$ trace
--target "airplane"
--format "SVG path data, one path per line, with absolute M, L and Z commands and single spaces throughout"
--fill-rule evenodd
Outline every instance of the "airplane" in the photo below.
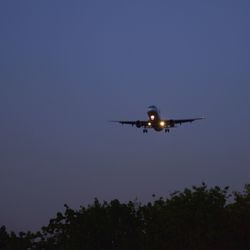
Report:
M 150 106 L 149 106 L 147 111 L 148 119 L 147 121 L 135 120 L 137 121 L 113 121 L 111 122 L 116 122 L 121 124 L 123 125 L 125 124 L 134 126 L 134 125 L 138 128 L 143 128 L 143 133 L 147 133 L 149 129 L 153 129 L 158 132 L 162 131 L 164 129 L 165 132 L 170 132 L 170 128 L 176 127 L 177 124 L 181 125 L 183 123 L 192 122 L 198 120 L 205 119 L 203 118 L 181 119 L 178 120 L 170 119 L 165 120 L 161 119 L 159 110 L 156 106 L 152 105 Z

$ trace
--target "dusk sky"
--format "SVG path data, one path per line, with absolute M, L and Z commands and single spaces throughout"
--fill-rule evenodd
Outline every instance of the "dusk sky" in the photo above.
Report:
M 37 230 L 48 223 L 50 218 L 54 217 L 58 211 L 64 211 L 64 203 L 75 209 L 92 203 L 95 196 L 101 201 L 117 198 L 122 201 L 138 199 L 143 202 L 152 201 L 152 194 L 167 197 L 171 192 L 205 182 L 209 185 L 230 186 L 231 190 L 242 190 L 245 184 L 250 182 L 250 0 L 216 0 L 212 1 L 198 0 L 77 0 L 42 0 L 0 0 L 0 197 L 0 226 L 5 224 L 8 230 Z M 177 119 L 201 117 L 206 119 L 172 129 L 169 133 L 150 131 L 146 134 L 134 127 L 108 122 L 112 120 L 130 120 L 147 119 L 146 111 L 149 105 L 159 106 L 162 117 Z

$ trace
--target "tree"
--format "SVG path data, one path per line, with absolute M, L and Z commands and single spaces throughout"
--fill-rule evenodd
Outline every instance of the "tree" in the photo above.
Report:
M 89 250 L 113 250 L 118 249 L 125 250 L 129 249 L 144 250 L 151 250 L 156 249 L 160 250 L 199 249 L 206 250 L 211 249 L 215 250 L 224 249 L 250 249 L 250 185 L 246 185 L 243 193 L 235 192 L 229 193 L 228 186 L 222 189 L 217 186 L 209 188 L 205 183 L 197 187 L 187 188 L 181 192 L 177 191 L 173 193 L 167 198 L 160 197 L 143 205 L 137 201 L 125 203 L 121 203 L 118 199 L 102 203 L 96 198 L 93 204 L 86 207 L 82 207 L 78 210 L 73 210 L 66 204 L 64 213 L 58 212 L 55 218 L 50 219 L 49 224 L 36 233 L 26 232 L 28 233 L 21 232 L 18 234 L 7 232 L 4 226 L 0 228 L 0 250 L 28 250 L 72 250 L 84 249 Z

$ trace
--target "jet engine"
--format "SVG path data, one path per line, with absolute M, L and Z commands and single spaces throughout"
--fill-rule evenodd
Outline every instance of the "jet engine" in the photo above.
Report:
M 172 120 L 169 121 L 169 126 L 171 127 L 175 127 L 175 122 Z
M 137 128 L 140 128 L 141 127 L 141 123 L 138 119 L 135 124 Z

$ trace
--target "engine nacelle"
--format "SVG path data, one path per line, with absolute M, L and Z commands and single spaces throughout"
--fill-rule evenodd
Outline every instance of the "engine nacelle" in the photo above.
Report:
M 169 126 L 172 127 L 176 126 L 175 125 L 174 121 L 172 120 L 169 121 Z
M 137 123 L 135 124 L 137 128 L 141 128 L 141 126 L 142 126 L 140 121 L 139 120 L 135 122 Z

